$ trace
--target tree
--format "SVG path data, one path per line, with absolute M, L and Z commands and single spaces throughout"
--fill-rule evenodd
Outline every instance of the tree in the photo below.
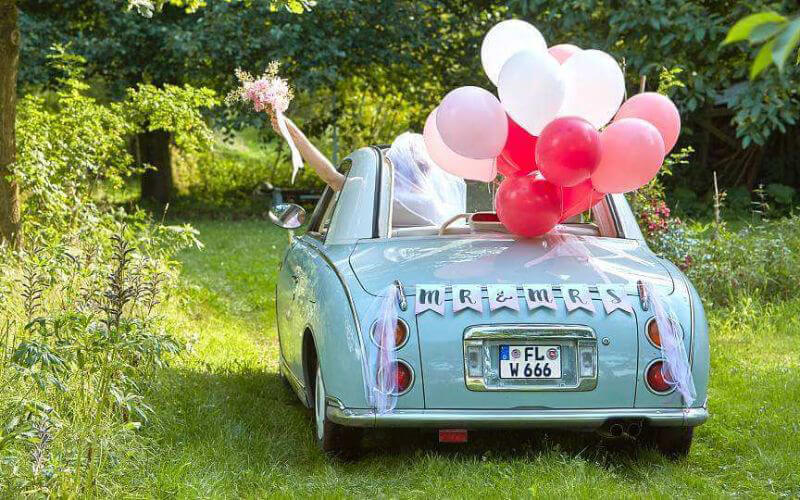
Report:
M 198 0 L 173 0 L 156 5 L 146 0 L 129 0 L 130 4 L 150 19 L 146 22 L 106 0 L 64 0 L 55 5 L 50 0 L 20 0 L 24 3 L 23 20 L 39 37 L 24 47 L 28 61 L 42 61 L 52 43 L 70 43 L 70 50 L 87 58 L 89 76 L 102 78 L 112 98 L 122 98 L 126 90 L 139 84 L 147 84 L 163 89 L 170 85 L 196 84 L 203 85 L 210 79 L 193 68 L 203 67 L 204 59 L 215 57 L 212 52 L 198 53 L 197 41 L 203 28 L 205 10 L 214 9 L 213 5 L 198 11 L 205 3 Z M 137 161 L 154 167 L 143 174 L 141 182 L 142 198 L 168 202 L 172 191 L 173 166 L 171 145 L 176 141 L 172 130 L 147 127 L 135 137 L 133 150 Z M 246 13 L 257 12 L 263 16 L 259 22 L 263 25 L 263 18 L 282 14 L 296 18 L 295 14 L 311 7 L 312 3 L 298 0 L 262 1 L 233 1 L 236 7 Z M 29 82 L 46 83 L 53 77 L 41 71 L 42 64 L 31 64 L 35 71 L 25 71 L 23 77 Z M 227 44 L 241 43 L 241 38 L 235 37 Z M 211 48 L 216 52 L 224 45 Z
M 758 181 L 796 183 L 800 177 L 800 169 L 794 159 L 799 152 L 790 136 L 796 133 L 800 102 L 796 91 L 800 73 L 797 67 L 787 65 L 782 74 L 776 72 L 754 82 L 749 81 L 747 69 L 753 50 L 745 46 L 721 47 L 729 27 L 747 14 L 772 8 L 787 10 L 796 2 L 757 0 L 745 3 L 727 0 L 655 0 L 626 2 L 624 6 L 598 0 L 567 0 L 559 3 L 542 0 L 519 0 L 512 3 L 511 14 L 524 17 L 540 27 L 549 43 L 571 42 L 586 47 L 600 48 L 625 61 L 629 90 L 637 89 L 641 75 L 647 75 L 652 83 L 662 68 L 681 68 L 686 88 L 676 88 L 669 94 L 680 108 L 684 123 L 681 144 L 693 146 L 698 153 L 695 160 L 699 168 L 685 169 L 682 175 L 668 179 L 671 184 L 689 185 L 698 190 L 712 186 L 712 173 L 717 170 L 722 184 L 754 186 Z
M 17 76 L 19 67 L 20 39 L 18 4 L 17 0 L 0 0 L 0 107 L 0 164 L 0 244 L 20 245 L 21 240 L 19 190 L 18 186 L 12 175 L 12 169 L 16 156 L 16 142 L 15 125 L 17 94 Z M 126 6 L 129 11 L 134 8 L 147 17 L 163 7 L 167 0 L 104 0 L 100 3 L 107 7 L 112 6 L 117 9 Z M 309 7 L 312 3 L 305 0 L 270 0 L 271 9 L 285 8 L 297 12 Z M 202 0 L 169 0 L 170 4 L 192 11 L 205 4 Z M 30 3 L 46 7 L 52 6 L 55 2 L 45 2 L 44 4 L 34 1 Z
M 20 234 L 19 190 L 17 183 L 12 177 L 11 168 L 16 158 L 16 139 L 15 128 L 16 106 L 16 82 L 18 69 L 20 33 L 17 26 L 18 18 L 16 0 L 0 0 L 0 244 L 5 243 L 15 246 L 19 246 Z

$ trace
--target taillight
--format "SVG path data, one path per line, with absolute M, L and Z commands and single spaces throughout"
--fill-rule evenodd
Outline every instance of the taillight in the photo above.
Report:
M 398 318 L 394 333 L 394 349 L 398 349 L 404 346 L 407 341 L 409 336 L 407 324 L 402 320 Z M 385 348 L 380 338 L 377 338 L 375 334 L 377 323 L 374 323 L 372 327 L 371 333 L 373 341 L 378 347 Z
M 413 371 L 407 363 L 401 360 L 392 362 L 390 366 L 390 376 L 393 376 L 393 379 L 385 380 L 382 371 L 379 372 L 377 378 L 379 388 L 385 393 L 391 392 L 396 395 L 402 395 L 410 389 L 414 381 L 414 376 Z M 384 387 L 384 383 L 390 383 L 393 380 L 394 387 Z
M 395 374 L 397 393 L 402 394 L 409 390 L 413 382 L 413 373 L 409 365 L 403 362 L 395 362 L 396 368 Z
M 649 340 L 655 347 L 661 347 L 660 333 L 657 322 L 655 318 L 651 318 L 646 325 L 646 333 Z
M 668 392 L 672 389 L 672 385 L 665 380 L 662 373 L 663 361 L 658 360 L 651 363 L 647 368 L 645 376 L 647 384 L 651 390 L 657 393 L 664 393 Z

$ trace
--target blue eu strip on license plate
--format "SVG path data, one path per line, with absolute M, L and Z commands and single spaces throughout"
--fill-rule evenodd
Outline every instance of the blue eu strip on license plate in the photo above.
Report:
M 523 379 L 556 379 L 561 378 L 561 347 L 557 345 L 501 345 L 499 351 L 500 378 Z

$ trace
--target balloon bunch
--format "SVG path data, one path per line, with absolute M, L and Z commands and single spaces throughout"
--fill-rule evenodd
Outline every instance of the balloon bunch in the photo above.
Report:
M 461 87 L 449 92 L 427 118 L 423 135 L 431 157 L 444 170 L 463 178 L 487 182 L 494 180 L 498 172 L 504 176 L 495 199 L 498 217 L 510 232 L 523 236 L 537 236 L 548 232 L 557 224 L 594 206 L 607 194 L 628 192 L 647 184 L 657 173 L 666 155 L 676 143 L 680 130 L 680 116 L 674 104 L 666 96 L 649 92 L 638 94 L 624 102 L 625 84 L 622 71 L 613 57 L 603 51 L 562 44 L 548 47 L 542 35 L 532 24 L 519 20 L 508 20 L 496 24 L 484 37 L 481 49 L 481 60 L 487 76 L 497 87 L 497 96 L 479 87 Z

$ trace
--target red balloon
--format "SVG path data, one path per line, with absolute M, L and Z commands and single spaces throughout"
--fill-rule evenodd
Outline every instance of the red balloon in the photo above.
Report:
M 501 155 L 496 158 L 496 163 L 497 171 L 505 177 L 515 177 L 527 175 L 528 173 L 502 155 Z
M 591 123 L 581 118 L 575 117 L 562 117 L 552 121 L 544 128 L 539 138 L 536 153 L 536 161 L 540 170 L 547 180 L 559 186 L 566 187 L 574 186 L 588 179 L 597 167 L 601 159 L 600 140 L 600 134 Z
M 605 193 L 601 193 L 593 188 L 590 178 L 572 187 L 566 187 L 562 188 L 563 208 L 560 221 L 563 221 L 588 210 L 601 201 L 605 197 Z
M 508 137 L 500 156 L 503 156 L 506 161 L 516 167 L 516 173 L 512 175 L 526 175 L 537 169 L 535 158 L 535 154 L 537 141 L 537 137 L 530 134 L 524 129 L 508 117 Z
M 522 236 L 531 237 L 542 235 L 553 229 L 560 219 L 562 202 L 562 196 L 559 188 L 541 177 L 527 176 L 520 177 L 509 177 L 503 180 L 498 189 L 496 199 L 496 210 L 499 219 L 511 233 Z

